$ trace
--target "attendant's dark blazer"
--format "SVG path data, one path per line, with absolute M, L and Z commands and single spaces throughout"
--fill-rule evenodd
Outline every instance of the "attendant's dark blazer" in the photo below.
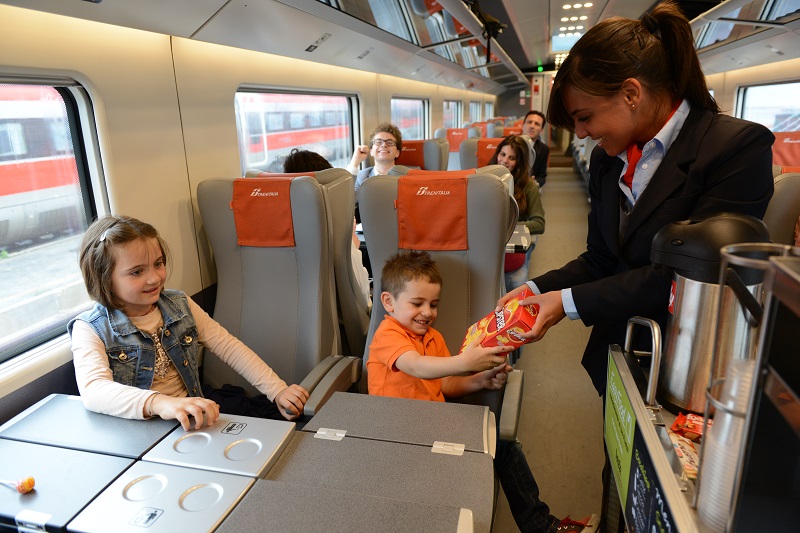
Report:
M 693 109 L 656 172 L 631 211 L 624 235 L 620 236 L 620 202 L 623 195 L 618 184 L 623 165 L 621 158 L 608 156 L 602 148 L 596 147 L 591 155 L 589 187 L 591 207 L 588 219 L 587 251 L 560 269 L 551 271 L 533 280 L 543 293 L 571 287 L 577 310 L 584 324 L 593 328 L 581 362 L 602 396 L 606 384 L 608 349 L 610 344 L 624 345 L 626 323 L 631 316 L 641 316 L 657 320 L 664 334 L 672 274 L 650 263 L 651 242 L 656 232 L 668 223 L 681 220 L 701 220 L 721 212 L 735 212 L 762 218 L 773 193 L 772 152 L 773 134 L 763 126 L 724 115 Z M 635 348 L 650 349 L 649 334 L 642 330 L 642 339 L 633 339 Z

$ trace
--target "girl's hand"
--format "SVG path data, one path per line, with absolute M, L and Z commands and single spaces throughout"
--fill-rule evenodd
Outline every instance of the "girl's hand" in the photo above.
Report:
M 219 405 L 211 400 L 199 397 L 174 397 L 162 394 L 156 394 L 151 401 L 150 412 L 164 419 L 177 419 L 185 431 L 191 429 L 190 415 L 195 418 L 194 429 L 201 429 L 203 425 L 212 426 L 219 418 Z
M 308 399 L 309 393 L 301 386 L 294 384 L 282 390 L 275 398 L 274 402 L 285 419 L 289 420 L 293 420 L 299 417 L 303 412 L 304 405 Z

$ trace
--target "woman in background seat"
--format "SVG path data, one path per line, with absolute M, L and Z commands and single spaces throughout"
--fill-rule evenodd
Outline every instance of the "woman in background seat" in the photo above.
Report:
M 518 222 L 526 225 L 532 235 L 542 234 L 545 230 L 545 217 L 538 184 L 530 175 L 529 146 L 521 137 L 512 135 L 505 138 L 498 146 L 495 153 L 491 159 L 489 164 L 498 164 L 506 167 L 513 176 L 514 186 L 514 196 L 519 208 Z M 535 244 L 535 237 L 529 249 L 523 253 L 507 253 L 505 257 L 505 285 L 507 292 L 523 284 L 528 279 L 530 260 Z

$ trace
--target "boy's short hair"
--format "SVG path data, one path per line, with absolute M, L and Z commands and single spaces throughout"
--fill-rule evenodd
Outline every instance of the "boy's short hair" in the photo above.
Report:
M 382 270 L 381 284 L 382 290 L 389 293 L 396 299 L 405 288 L 408 282 L 421 279 L 432 284 L 442 285 L 442 277 L 434 261 L 428 252 L 411 250 L 396 253 L 387 259 Z
M 80 247 L 79 263 L 89 297 L 110 309 L 121 309 L 125 304 L 112 293 L 112 276 L 116 260 L 114 248 L 138 240 L 153 238 L 157 240 L 164 258 L 165 266 L 169 268 L 171 264 L 170 252 L 166 243 L 152 225 L 131 217 L 112 215 L 105 215 L 90 225 L 83 238 Z

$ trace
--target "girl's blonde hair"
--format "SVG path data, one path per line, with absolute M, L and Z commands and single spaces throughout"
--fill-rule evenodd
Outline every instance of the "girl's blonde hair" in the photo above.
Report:
M 106 215 L 91 224 L 83 237 L 80 248 L 79 263 L 88 294 L 93 300 L 110 309 L 121 309 L 125 304 L 112 293 L 112 276 L 116 260 L 114 248 L 136 240 L 156 239 L 163 255 L 165 266 L 171 265 L 170 249 L 153 226 L 132 217 L 113 215 Z

